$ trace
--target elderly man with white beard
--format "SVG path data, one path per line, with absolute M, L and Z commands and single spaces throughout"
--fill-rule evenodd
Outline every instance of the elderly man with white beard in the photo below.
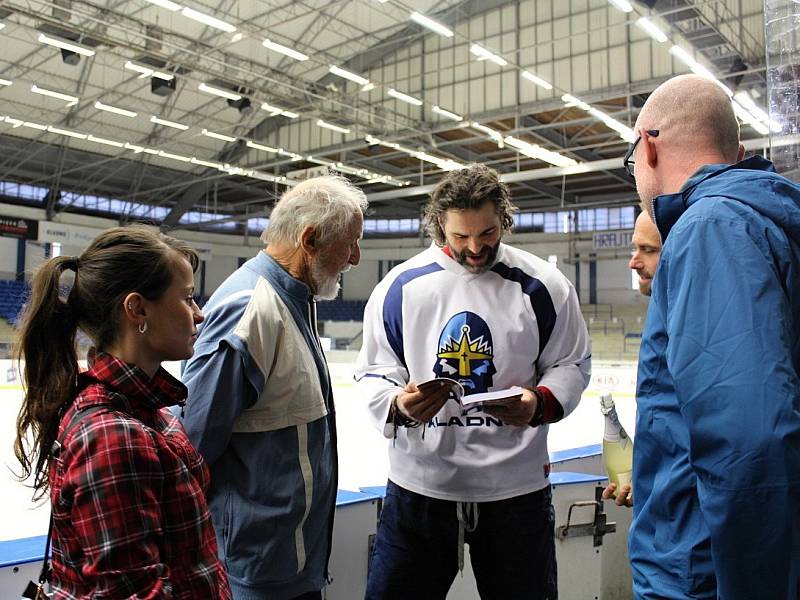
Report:
M 327 176 L 307 180 L 286 192 L 272 210 L 269 227 L 261 235 L 266 247 L 224 281 L 207 302 L 193 357 L 186 365 L 182 377 L 190 393 L 183 421 L 190 439 L 209 464 L 212 480 L 208 498 L 222 560 L 227 567 L 234 600 L 318 599 L 327 581 L 337 486 L 336 424 L 330 377 L 318 337 L 315 301 L 336 298 L 341 274 L 359 261 L 366 196 L 342 177 Z

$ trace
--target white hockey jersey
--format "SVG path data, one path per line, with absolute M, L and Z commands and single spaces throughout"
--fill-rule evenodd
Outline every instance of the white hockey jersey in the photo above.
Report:
M 410 379 L 419 382 L 439 376 L 460 380 L 467 394 L 503 389 L 515 385 L 530 389 L 540 384 L 550 389 L 568 415 L 577 405 L 590 377 L 590 343 L 574 287 L 553 265 L 526 252 L 501 243 L 495 264 L 481 275 L 470 272 L 434 245 L 391 271 L 375 288 L 365 309 L 363 343 L 354 376 L 372 421 L 390 439 L 395 429 L 387 420 L 391 400 Z M 536 428 L 508 426 L 476 407 L 465 409 L 452 398 L 430 422 L 418 428 L 398 427 L 396 440 L 389 445 L 390 479 L 401 487 L 438 499 L 475 502 L 502 500 L 538 490 L 548 485 L 547 424 Z

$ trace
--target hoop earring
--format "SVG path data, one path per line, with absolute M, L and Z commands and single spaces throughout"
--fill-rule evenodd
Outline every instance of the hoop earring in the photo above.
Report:
M 145 322 L 142 323 L 138 325 L 138 330 L 140 334 L 144 334 L 147 330 L 147 323 Z

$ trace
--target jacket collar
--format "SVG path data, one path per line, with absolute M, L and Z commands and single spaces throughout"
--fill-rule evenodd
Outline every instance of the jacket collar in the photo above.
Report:
M 295 278 L 291 275 L 271 256 L 262 250 L 258 254 L 256 258 L 258 268 L 266 275 L 267 275 L 291 296 L 300 302 L 305 303 L 309 301 L 313 295 L 309 286 L 304 282 Z
M 651 201 L 651 215 L 661 235 L 662 243 L 666 241 L 667 236 L 682 214 L 699 198 L 693 194 L 699 185 L 734 169 L 746 169 L 764 171 L 775 171 L 772 163 L 759 155 L 755 155 L 734 164 L 715 164 L 705 165 L 699 169 L 688 179 L 679 192 L 672 194 L 659 195 Z
M 88 370 L 79 377 L 80 383 L 85 386 L 94 383 L 100 383 L 111 391 L 112 395 L 119 395 L 125 399 L 118 399 L 130 409 L 158 409 L 179 404 L 183 405 L 187 396 L 187 389 L 181 382 L 171 375 L 161 366 L 152 378 L 136 365 L 129 364 L 110 354 L 103 352 L 98 352 Z

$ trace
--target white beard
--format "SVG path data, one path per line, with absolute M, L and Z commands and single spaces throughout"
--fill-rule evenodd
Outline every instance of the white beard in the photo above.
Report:
M 316 300 L 333 300 L 337 298 L 340 288 L 340 273 L 333 277 L 325 273 L 318 261 L 313 261 L 311 265 L 311 276 L 316 290 L 314 296 Z

